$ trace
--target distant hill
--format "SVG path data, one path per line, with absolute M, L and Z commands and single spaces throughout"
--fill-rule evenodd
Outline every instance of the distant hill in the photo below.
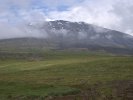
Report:
M 117 31 L 104 28 L 90 24 L 89 24 L 82 22 L 72 22 L 60 20 L 56 20 L 58 21 L 54 21 L 44 22 L 44 23 L 40 25 L 36 24 L 32 25 L 32 24 L 27 25 L 28 28 L 31 32 L 35 30 L 38 30 L 43 34 L 42 37 L 38 38 L 34 37 L 28 37 L 18 38 L 6 39 L 0 40 L 0 50 L 21 49 L 85 49 L 95 51 L 103 51 L 111 53 L 126 54 L 133 54 L 133 36 Z

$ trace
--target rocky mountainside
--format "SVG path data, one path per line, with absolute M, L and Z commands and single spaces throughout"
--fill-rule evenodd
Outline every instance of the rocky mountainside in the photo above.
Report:
M 89 24 L 82 22 L 72 22 L 60 20 L 56 20 L 58 21 L 53 21 L 45 22 L 42 24 L 31 24 L 27 25 L 29 31 L 33 32 L 36 31 L 42 34 L 40 35 L 42 36 L 35 38 L 37 37 L 29 37 L 9 39 L 0 40 L 0 48 L 10 47 L 25 48 L 23 47 L 31 48 L 29 47 L 36 48 L 50 48 L 59 49 L 78 48 L 85 48 L 91 50 L 102 50 L 112 52 L 116 52 L 133 53 L 133 36 L 117 31 L 104 28 L 90 24 Z

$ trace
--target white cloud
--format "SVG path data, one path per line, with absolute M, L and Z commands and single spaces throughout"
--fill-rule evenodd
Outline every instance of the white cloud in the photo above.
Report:
M 119 25 L 120 19 L 121 18 L 119 18 L 113 13 L 108 12 L 111 10 L 106 9 L 106 11 L 102 12 L 103 11 L 97 8 L 95 9 L 91 9 L 87 7 L 82 7 L 82 6 L 80 7 L 76 7 L 72 8 L 68 11 L 61 12 L 57 11 L 56 11 L 49 13 L 49 17 L 52 19 L 57 20 L 59 19 L 73 21 L 83 21 L 88 23 L 95 24 L 101 26 L 107 27 L 111 27 L 112 24 L 113 26 L 115 22 L 116 24 L 116 21 Z
M 51 8 L 55 8 L 62 5 L 71 6 L 76 5 L 80 3 L 80 0 L 42 0 L 45 5 Z
M 47 17 L 44 12 L 43 14 L 43 11 L 38 9 L 37 9 L 33 10 L 27 10 L 29 11 L 21 10 L 19 14 L 19 15 L 21 18 L 23 20 L 27 22 L 27 21 L 30 22 L 42 22 L 40 21 L 44 22 L 47 18 Z
M 16 37 L 20 37 L 24 36 L 24 35 L 21 30 L 14 26 L 9 25 L 9 23 L 3 22 L 4 23 L 0 23 L 0 39 L 5 38 L 11 38 Z
M 132 0 L 84 0 L 79 4 L 80 3 L 76 1 L 78 0 L 40 0 L 37 2 L 41 1 L 45 4 L 44 5 L 55 9 L 52 11 L 46 12 L 45 13 L 43 8 L 41 9 L 32 9 L 32 2 L 36 0 L 1 0 L 0 3 L 0 12 L 1 10 L 0 17 L 0 34 L 1 38 L 9 37 L 13 37 L 17 36 L 17 37 L 34 35 L 32 36 L 38 36 L 41 34 L 37 31 L 28 32 L 29 30 L 25 33 L 25 30 L 24 25 L 27 25 L 27 23 L 42 23 L 47 20 L 59 20 L 78 21 L 83 21 L 88 23 L 93 24 L 120 31 L 129 33 L 129 34 L 133 35 L 133 4 Z M 65 11 L 58 11 L 56 8 L 60 5 L 66 5 L 70 7 Z M 18 11 L 14 13 L 9 7 L 13 5 L 17 5 L 21 8 L 16 10 Z
M 93 24 L 101 26 L 112 29 L 117 30 L 124 32 L 126 32 L 132 35 L 133 35 L 133 4 L 132 0 L 85 0 L 85 1 L 81 3 L 81 4 L 77 6 L 77 5 L 68 9 L 68 11 L 61 12 L 59 11 L 54 11 L 49 13 L 49 17 L 52 19 L 57 20 L 59 19 L 73 21 L 82 21 Z
M 28 7 L 32 2 L 34 0 L 1 0 L 0 3 L 1 8 L 6 8 L 6 9 L 13 5 L 21 7 L 25 8 L 23 7 Z

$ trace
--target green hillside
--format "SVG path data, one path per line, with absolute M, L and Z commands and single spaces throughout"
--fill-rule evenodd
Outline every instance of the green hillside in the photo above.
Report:
M 131 100 L 133 91 L 133 57 L 125 56 L 115 56 L 107 54 L 92 53 L 85 51 L 48 51 L 46 52 L 42 52 L 38 54 L 21 53 L 22 55 L 19 55 L 19 53 L 14 53 L 10 56 L 6 55 L 4 59 L 1 55 L 0 66 L 0 100 L 57 100 Z M 25 54 L 24 58 L 21 56 Z

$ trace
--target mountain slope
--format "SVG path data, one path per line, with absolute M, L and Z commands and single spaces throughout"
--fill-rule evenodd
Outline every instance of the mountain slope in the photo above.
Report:
M 69 43 L 69 46 L 72 45 L 72 47 L 77 45 L 83 47 L 81 46 L 86 47 L 88 45 L 96 45 L 103 46 L 114 47 L 129 48 L 133 48 L 133 37 L 124 33 L 119 32 L 117 31 L 111 30 L 104 28 L 82 22 L 76 23 L 78 22 L 70 22 L 61 20 L 57 20 L 57 21 L 44 22 L 46 23 L 39 25 L 32 25 L 29 27 L 31 30 L 31 31 L 35 29 L 38 30 L 40 30 L 44 35 L 44 37 L 46 37 L 50 40 L 54 40 L 54 42 L 57 42 L 63 44 L 64 47 L 68 45 Z
M 31 24 L 27 25 L 27 27 L 29 31 L 33 32 L 36 30 L 42 34 L 43 35 L 39 38 L 20 38 L 10 39 L 0 40 L 0 49 L 7 48 L 30 48 L 46 48 L 59 49 L 78 48 L 86 48 L 90 50 L 102 50 L 110 52 L 114 52 L 119 53 L 119 52 L 126 53 L 133 53 L 133 37 L 124 33 L 108 29 L 100 27 L 82 22 L 70 22 L 61 20 L 57 20 L 57 21 L 44 22 L 43 24 Z

